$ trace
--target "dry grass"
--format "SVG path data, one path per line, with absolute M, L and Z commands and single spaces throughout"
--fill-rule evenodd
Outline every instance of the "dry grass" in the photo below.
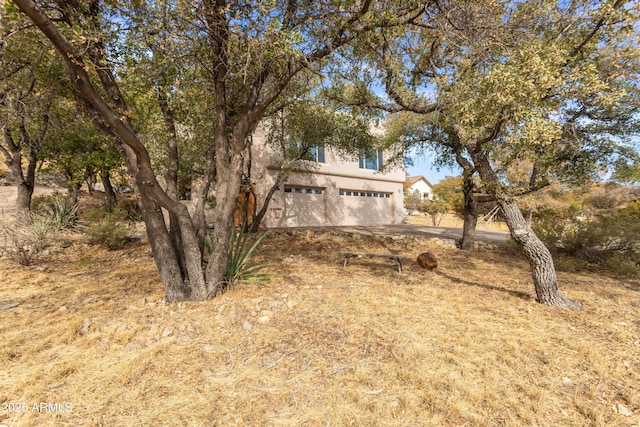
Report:
M 447 213 L 438 224 L 439 227 L 462 228 L 464 223 L 463 219 L 452 213 Z M 424 214 L 417 213 L 405 216 L 405 223 L 417 225 L 425 225 L 432 226 L 432 218 Z M 504 231 L 508 231 L 508 227 L 505 222 L 492 221 L 487 224 L 486 222 L 479 220 L 477 226 L 478 230 Z
M 584 303 L 585 311 L 571 312 L 538 305 L 533 300 L 528 266 L 521 258 L 500 250 L 468 253 L 436 245 L 432 240 L 374 240 L 325 234 L 311 237 L 268 236 L 255 261 L 272 263 L 274 276 L 269 287 L 239 286 L 217 299 L 202 303 L 164 304 L 162 288 L 146 245 L 112 252 L 78 243 L 33 267 L 22 267 L 0 258 L 0 303 L 14 301 L 20 305 L 0 311 L 2 344 L 0 348 L 0 402 L 50 403 L 71 404 L 70 412 L 0 413 L 0 424 L 11 426 L 82 425 L 127 426 L 234 426 L 547 426 L 630 426 L 640 424 L 640 283 L 596 275 L 560 275 L 564 292 Z M 423 271 L 411 261 L 401 274 L 386 260 L 356 260 L 344 271 L 337 250 L 396 251 L 414 257 L 427 249 L 438 255 L 441 265 L 436 273 Z

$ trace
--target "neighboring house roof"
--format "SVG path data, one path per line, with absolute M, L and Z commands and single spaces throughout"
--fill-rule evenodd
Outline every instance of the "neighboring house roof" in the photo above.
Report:
M 429 187 L 433 187 L 433 186 L 428 179 L 427 179 L 423 176 L 414 176 L 412 177 L 407 177 L 405 182 L 407 187 L 410 187 L 421 180 L 423 180 Z

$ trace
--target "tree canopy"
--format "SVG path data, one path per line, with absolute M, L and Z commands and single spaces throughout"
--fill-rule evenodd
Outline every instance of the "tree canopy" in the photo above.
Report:
M 10 22 L 26 41 L 14 44 L 16 49 L 27 48 L 27 30 L 49 40 L 39 52 L 30 47 L 23 56 L 33 62 L 42 54 L 63 73 L 68 90 L 104 140 L 123 157 L 138 192 L 154 256 L 170 300 L 212 298 L 226 284 L 224 277 L 235 208 L 251 147 L 251 134 L 263 119 L 287 112 L 289 133 L 309 143 L 320 141 L 354 149 L 362 123 L 348 123 L 351 118 L 315 109 L 301 101 L 317 97 L 319 83 L 331 98 L 348 104 L 351 110 L 368 117 L 389 115 L 388 136 L 402 139 L 406 145 L 435 148 L 441 164 L 456 162 L 464 169 L 464 194 L 473 193 L 477 174 L 481 190 L 498 201 L 514 236 L 533 262 L 536 288 L 540 302 L 576 307 L 558 291 L 552 260 L 521 216 L 514 197 L 557 181 L 581 182 L 612 170 L 619 179 L 636 180 L 639 92 L 638 4 L 621 0 L 556 2 L 552 1 L 453 0 L 416 2 L 404 0 L 239 2 L 222 0 L 129 2 L 92 0 L 88 2 L 16 0 L 4 5 L 3 23 Z M 215 225 L 211 238 L 213 252 L 205 257 L 204 202 L 212 185 L 216 190 Z M 196 213 L 192 216 L 179 201 L 179 182 L 199 181 Z M 5 29 L 0 44 L 4 58 L 9 50 Z M 166 225 L 160 208 L 169 212 L 170 222 Z M 23 81 L 12 88 L 29 87 Z M 306 106 L 292 113 L 291 106 Z

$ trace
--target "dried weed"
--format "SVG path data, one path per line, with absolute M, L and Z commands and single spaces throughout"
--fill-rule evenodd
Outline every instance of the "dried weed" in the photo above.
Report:
M 29 412 L 0 412 L 1 425 L 173 425 L 322 426 L 327 425 L 406 426 L 637 425 L 640 421 L 640 334 L 638 281 L 621 281 L 598 275 L 560 274 L 564 292 L 585 304 L 584 312 L 565 311 L 535 304 L 527 263 L 501 250 L 468 253 L 437 245 L 431 240 L 381 240 L 323 234 L 307 238 L 269 235 L 253 261 L 273 263 L 270 287 L 238 285 L 216 299 L 202 303 L 164 304 L 162 287 L 146 245 L 113 252 L 79 243 L 35 267 L 22 267 L 0 258 L 0 302 L 13 301 L 20 304 L 2 311 L 0 361 L 0 403 L 28 403 Z M 410 261 L 400 274 L 388 260 L 361 258 L 343 270 L 337 251 L 399 252 L 413 258 L 428 249 L 438 257 L 441 265 L 435 272 L 424 271 Z M 71 404 L 71 411 L 32 411 L 32 404 L 41 402 Z

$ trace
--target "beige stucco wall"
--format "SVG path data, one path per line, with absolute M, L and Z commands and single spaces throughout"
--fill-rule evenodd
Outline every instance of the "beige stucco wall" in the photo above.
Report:
M 316 168 L 310 173 L 293 173 L 282 187 L 274 194 L 263 222 L 266 227 L 277 227 L 319 225 L 369 225 L 402 223 L 404 214 L 403 209 L 403 185 L 406 176 L 403 168 L 397 168 L 384 173 L 359 168 L 358 159 L 343 159 L 327 146 L 325 150 L 325 163 L 308 164 Z M 278 165 L 281 158 L 277 152 L 265 144 L 264 129 L 258 128 L 254 135 L 252 154 L 253 161 L 251 170 L 252 180 L 256 185 L 255 190 L 260 207 L 269 189 L 275 181 L 276 174 L 280 173 Z M 362 197 L 346 196 L 347 192 L 355 191 L 366 193 Z M 300 194 L 293 192 L 285 193 L 284 186 L 303 190 Z

